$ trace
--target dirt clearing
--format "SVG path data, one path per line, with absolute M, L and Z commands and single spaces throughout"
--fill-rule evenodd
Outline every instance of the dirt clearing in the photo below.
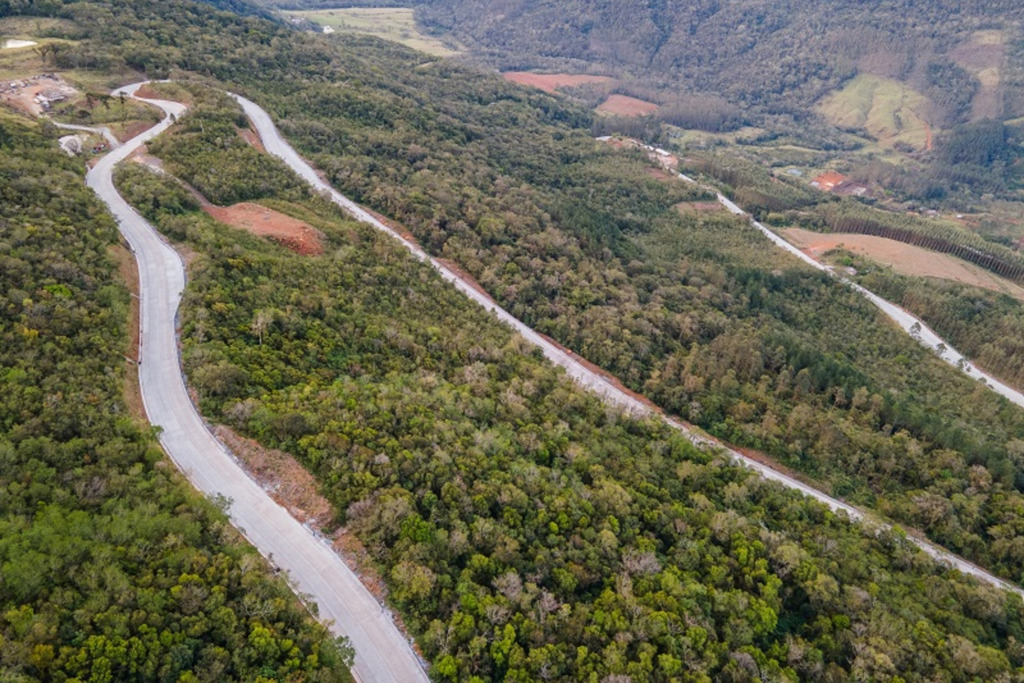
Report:
M 646 101 L 640 99 L 616 94 L 612 94 L 602 104 L 597 107 L 598 112 L 620 116 L 631 117 L 647 115 L 655 112 L 660 108 L 657 104 Z
M 955 257 L 882 237 L 847 233 L 824 234 L 797 228 L 792 228 L 778 231 L 782 236 L 809 255 L 819 260 L 825 252 L 840 247 L 890 267 L 895 271 L 905 275 L 946 279 L 1007 294 L 1024 302 L 1024 288 Z
M 323 251 L 323 235 L 307 223 L 260 205 L 251 203 L 241 203 L 228 207 L 220 207 L 212 205 L 204 205 L 203 210 L 214 218 L 226 224 L 272 240 L 291 250 L 303 255 L 320 255 Z
M 593 83 L 604 83 L 609 84 L 614 83 L 615 79 L 605 76 L 560 73 L 552 74 L 541 74 L 529 72 L 507 72 L 502 74 L 505 79 L 522 85 L 535 87 L 549 93 L 553 93 L 561 87 L 570 87 Z
M 42 74 L 23 79 L 17 79 L 0 84 L 0 100 L 30 115 L 37 116 L 50 112 L 52 106 L 57 103 L 66 101 L 78 95 L 78 91 L 60 78 L 53 74 Z

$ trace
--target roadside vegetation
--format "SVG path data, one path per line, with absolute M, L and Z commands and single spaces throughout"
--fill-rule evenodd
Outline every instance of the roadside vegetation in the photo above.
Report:
M 117 242 L 117 227 L 83 183 L 84 165 L 60 152 L 54 136 L 22 118 L 0 113 L 0 382 L 0 666 L 6 679 L 23 681 L 198 680 L 348 680 L 345 648 L 307 614 L 282 579 L 272 576 L 264 560 L 243 542 L 216 505 L 200 498 L 165 459 L 152 432 L 129 415 L 123 398 L 126 373 L 135 372 L 128 340 L 129 293 L 119 278 L 110 250 Z
M 197 252 L 184 319 L 187 369 L 207 414 L 301 459 L 383 569 L 393 597 L 441 678 L 584 679 L 619 675 L 653 679 L 846 678 L 992 678 L 1022 667 L 1021 600 L 941 570 L 898 537 L 867 533 L 805 500 L 698 451 L 662 426 L 624 420 L 569 384 L 515 338 L 383 237 L 343 220 L 321 200 L 297 191 L 283 170 L 240 141 L 232 126 L 241 122 L 228 103 L 212 101 L 157 146 L 171 171 L 219 201 L 242 194 L 309 222 L 329 240 L 323 256 L 301 257 L 221 225 L 199 212 L 175 180 L 127 167 L 118 182 L 138 208 Z M 730 441 L 764 451 L 858 503 L 920 528 L 938 541 L 1019 583 L 1024 562 L 1024 467 L 1019 446 L 1024 413 L 949 368 L 885 322 L 863 299 L 776 251 L 744 222 L 722 214 L 678 212 L 677 203 L 706 197 L 697 189 L 659 176 L 639 153 L 617 152 L 591 139 L 591 114 L 553 98 L 380 41 L 355 38 L 339 43 L 185 2 L 119 2 L 118 12 L 55 58 L 79 64 L 92 53 L 145 68 L 153 76 L 191 72 L 244 92 L 275 113 L 283 131 L 341 190 L 406 226 L 430 251 L 455 261 L 512 312 L 683 417 Z M 99 2 L 46 8 L 57 13 L 102 12 L 111 5 Z
M 664 424 L 623 418 L 569 381 L 528 346 L 386 236 L 345 219 L 316 197 L 296 198 L 277 166 L 252 148 L 218 148 L 212 141 L 233 113 L 232 102 L 210 98 L 159 143 L 168 168 L 186 170 L 189 157 L 200 152 L 217 174 L 232 177 L 234 163 L 267 171 L 253 176 L 266 202 L 315 224 L 329 241 L 324 256 L 302 256 L 217 223 L 196 208 L 179 182 L 133 164 L 122 169 L 116 182 L 133 204 L 195 254 L 183 321 L 186 367 L 207 414 L 268 445 L 292 452 L 316 476 L 340 523 L 361 540 L 386 579 L 390 597 L 420 642 L 438 680 L 584 680 L 628 675 L 634 680 L 745 680 L 752 675 L 791 679 L 962 670 L 968 651 L 984 659 L 988 676 L 1018 666 L 1010 653 L 1024 634 L 1011 627 L 1021 600 L 939 569 L 907 541 L 851 524 L 818 504 L 700 451 Z M 922 623 L 967 649 L 949 656 L 919 637 Z M 961 607 L 984 600 L 1005 611 L 1006 630 Z M 960 629 L 970 623 L 996 639 L 977 642 Z M 970 599 L 933 603 L 939 594 L 960 595 Z M 935 593 L 926 598 L 918 589 L 922 578 Z M 872 632 L 867 650 L 855 644 Z
M 1024 387 L 1024 307 L 1020 301 L 1008 295 L 954 282 L 903 276 L 881 267 L 867 259 L 840 252 L 831 256 L 856 269 L 859 282 L 873 291 L 918 315 L 941 336 L 981 367 L 1016 387 Z

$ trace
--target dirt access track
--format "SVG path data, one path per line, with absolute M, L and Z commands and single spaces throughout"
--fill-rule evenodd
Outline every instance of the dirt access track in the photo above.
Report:
M 893 268 L 897 272 L 905 275 L 946 279 L 1007 294 L 1024 302 L 1024 288 L 955 257 L 882 237 L 845 233 L 819 233 L 797 228 L 791 228 L 778 231 L 783 237 L 815 259 L 820 260 L 823 254 L 832 249 L 842 248 Z

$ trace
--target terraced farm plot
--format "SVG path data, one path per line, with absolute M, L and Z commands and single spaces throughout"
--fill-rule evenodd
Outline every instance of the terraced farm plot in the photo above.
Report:
M 532 86 L 550 93 L 556 92 L 559 88 L 576 86 L 593 83 L 612 84 L 616 80 L 610 77 L 581 74 L 573 74 L 563 73 L 545 74 L 529 72 L 506 72 L 502 74 L 505 79 L 522 85 Z

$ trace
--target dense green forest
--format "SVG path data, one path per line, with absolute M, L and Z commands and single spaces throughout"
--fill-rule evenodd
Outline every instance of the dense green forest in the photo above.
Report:
M 617 674 L 672 676 L 681 667 L 721 679 L 772 675 L 881 677 L 896 674 L 990 678 L 1019 661 L 1020 600 L 907 571 L 935 571 L 894 539 L 869 537 L 804 501 L 700 454 L 661 427 L 623 421 L 562 381 L 501 329 L 391 245 L 350 224 L 337 225 L 322 201 L 297 194 L 287 178 L 229 135 L 207 136 L 238 117 L 227 109 L 183 126 L 178 145 L 161 148 L 170 170 L 227 202 L 236 176 L 247 174 L 259 197 L 320 227 L 332 240 L 326 256 L 306 260 L 212 224 L 168 180 L 136 172 L 120 179 L 139 206 L 204 256 L 194 271 L 186 331 L 189 373 L 209 413 L 302 458 L 385 569 L 395 603 L 407 614 L 439 677 L 583 678 Z M 56 64 L 83 65 L 92 55 L 148 67 L 154 76 L 185 69 L 227 82 L 275 111 L 283 129 L 344 191 L 405 224 L 431 251 L 457 261 L 514 313 L 654 397 L 663 406 L 737 443 L 760 448 L 827 482 L 836 492 L 916 525 L 949 546 L 1018 581 L 1024 555 L 1020 411 L 949 369 L 878 317 L 870 305 L 825 277 L 781 257 L 746 223 L 720 214 L 675 211 L 675 204 L 700 197 L 692 188 L 655 177 L 643 156 L 614 151 L 590 139 L 590 115 L 553 98 L 374 40 L 338 43 L 182 2 L 118 2 L 47 6 L 72 16 L 114 7 L 104 27 L 55 54 Z
M 1022 470 L 1018 455 L 1008 446 L 1024 428 L 1022 413 L 945 366 L 881 319 L 869 304 L 824 277 L 776 254 L 754 230 L 722 214 L 680 216 L 672 206 L 694 195 L 692 188 L 651 178 L 645 159 L 612 152 L 594 143 L 584 131 L 565 127 L 579 120 L 570 107 L 445 64 L 395 70 L 372 87 L 375 66 L 363 63 L 366 47 L 357 57 L 333 65 L 336 83 L 360 83 L 346 87 L 266 81 L 252 86 L 279 116 L 283 130 L 344 190 L 383 213 L 400 219 L 429 250 L 457 261 L 510 311 L 655 399 L 662 406 L 730 441 L 762 450 L 830 484 L 836 492 L 926 530 L 931 537 L 1019 581 Z M 972 475 L 984 478 L 980 489 L 971 483 Z
M 587 114 L 553 98 L 388 44 L 358 38 L 340 45 L 253 19 L 189 13 L 192 6 L 127 4 L 118 13 L 125 36 L 109 53 L 129 60 L 157 52 L 249 92 L 279 116 L 282 128 L 342 189 L 381 212 L 402 220 L 429 250 L 457 261 L 510 311 L 654 398 L 660 405 L 735 443 L 763 450 L 830 485 L 835 492 L 925 530 L 932 538 L 1016 580 L 1020 580 L 1023 470 L 1012 444 L 1024 428 L 1022 412 L 956 373 L 881 320 L 873 307 L 824 276 L 776 254 L 754 230 L 723 214 L 679 214 L 672 206 L 695 195 L 693 188 L 653 178 L 644 158 L 612 151 L 589 138 Z M 111 32 L 98 30 L 94 39 L 68 47 L 65 57 L 97 50 Z M 177 31 L 149 34 L 131 27 L 177 20 Z
M 283 169 L 231 134 L 238 115 L 231 101 L 210 95 L 153 149 L 172 173 L 188 173 L 197 158 L 224 182 L 206 176 L 209 200 L 225 201 L 238 168 L 262 169 L 251 176 L 262 202 L 317 226 L 328 242 L 323 257 L 306 257 L 217 223 L 198 210 L 189 192 L 174 180 L 137 166 L 123 168 L 116 182 L 132 203 L 195 254 L 183 323 L 186 366 L 206 413 L 269 445 L 293 452 L 317 476 L 343 523 L 359 536 L 384 573 L 393 603 L 400 608 L 441 680 L 729 680 L 881 677 L 996 676 L 1022 664 L 1021 600 L 939 570 L 909 543 L 844 521 L 816 504 L 698 450 L 666 425 L 625 419 L 568 381 L 533 350 L 386 236 L 347 220 L 317 197 L 297 196 Z
M 345 650 L 305 612 L 282 580 L 271 576 L 265 562 L 240 539 L 220 510 L 198 496 L 165 459 L 152 433 L 127 413 L 123 390 L 127 372 L 129 293 L 119 277 L 111 251 L 117 243 L 116 225 L 83 183 L 84 165 L 59 151 L 53 130 L 0 112 L 0 414 L 0 672 L 9 681 L 71 681 L 348 680 Z
M 428 28 L 451 34 L 489 63 L 504 68 L 537 68 L 584 71 L 599 70 L 632 77 L 662 93 L 663 100 L 700 92 L 722 97 L 745 112 L 785 113 L 806 119 L 812 103 L 858 73 L 870 73 L 908 83 L 931 98 L 933 125 L 945 127 L 970 118 L 974 99 L 983 90 L 977 78 L 964 68 L 975 57 L 956 50 L 969 43 L 975 30 L 1007 31 L 1006 64 L 1014 75 L 1003 79 L 998 92 L 998 118 L 1011 118 L 1024 114 L 1024 91 L 1020 77 L 1022 64 L 1016 26 L 1022 17 L 1021 5 L 1011 0 L 972 2 L 903 0 L 887 3 L 790 1 L 770 3 L 753 0 L 719 0 L 696 2 L 621 0 L 611 3 L 553 0 L 524 3 L 513 0 L 424 0 L 416 3 L 418 20 Z

